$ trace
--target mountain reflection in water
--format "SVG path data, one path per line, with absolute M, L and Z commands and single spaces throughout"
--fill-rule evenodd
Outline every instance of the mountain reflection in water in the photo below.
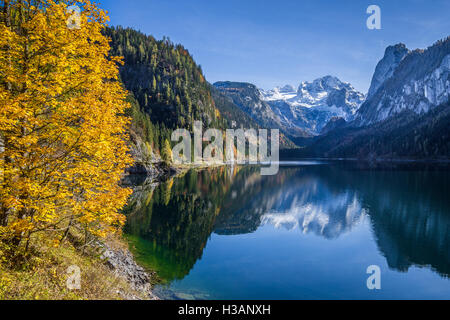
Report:
M 450 199 L 448 195 L 450 172 L 446 168 L 426 167 L 414 168 L 404 165 L 376 168 L 358 164 L 339 163 L 301 166 L 297 164 L 282 166 L 277 176 L 261 176 L 259 167 L 223 167 L 198 171 L 192 170 L 179 177 L 171 179 L 157 186 L 143 183 L 135 187 L 135 191 L 125 211 L 128 217 L 126 231 L 139 262 L 156 271 L 166 283 L 185 278 L 202 255 L 212 233 L 225 236 L 250 234 L 265 226 L 311 234 L 325 238 L 331 241 L 347 234 L 364 221 L 370 223 L 374 241 L 391 269 L 406 273 L 412 265 L 429 268 L 444 278 L 450 277 Z

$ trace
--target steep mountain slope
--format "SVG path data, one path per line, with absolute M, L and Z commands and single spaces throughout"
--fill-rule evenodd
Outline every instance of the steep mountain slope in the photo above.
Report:
M 283 126 L 297 128 L 304 130 L 313 135 L 318 135 L 332 117 L 340 117 L 348 121 L 353 120 L 356 112 L 364 100 L 364 95 L 356 90 L 348 83 L 344 83 L 335 77 L 329 76 L 317 79 L 312 82 L 302 82 L 296 92 L 291 86 L 286 86 L 282 88 L 276 88 L 272 90 L 266 91 L 261 90 L 263 100 L 269 104 L 274 112 L 281 120 Z
M 226 123 L 226 128 L 233 128 L 233 127 L 246 129 L 253 128 L 259 128 L 258 123 L 250 116 L 233 103 L 233 100 L 224 94 L 212 85 L 210 85 L 211 94 L 216 106 L 223 118 Z
M 424 114 L 437 106 L 447 102 L 450 96 L 450 37 L 437 43 L 425 50 L 416 50 L 408 53 L 400 62 L 393 72 L 392 76 L 382 83 L 376 92 L 366 100 L 357 113 L 354 125 L 361 126 L 368 125 L 385 120 L 405 110 L 410 110 L 418 114 Z M 373 83 L 377 84 L 377 79 L 378 74 L 376 72 Z M 383 60 L 388 59 L 386 56 Z M 388 56 L 390 51 L 387 51 Z
M 220 92 L 231 99 L 233 103 L 240 107 L 245 112 L 258 122 L 261 126 L 276 127 L 280 125 L 280 121 L 270 108 L 270 106 L 262 101 L 257 87 L 250 83 L 228 82 L 217 82 L 213 84 Z
M 124 56 L 124 64 L 120 68 L 120 77 L 125 87 L 130 93 L 129 99 L 131 107 L 127 114 L 133 119 L 130 128 L 130 151 L 135 161 L 135 165 L 127 170 L 132 173 L 158 174 L 167 168 L 161 164 L 161 159 L 168 152 L 172 130 L 176 128 L 184 128 L 191 129 L 194 120 L 201 120 L 205 127 L 225 128 L 227 121 L 222 117 L 216 107 L 211 92 L 211 85 L 206 81 L 200 68 L 186 49 L 180 45 L 176 45 L 165 39 L 158 41 L 152 37 L 129 28 L 125 29 L 119 27 L 107 28 L 104 32 L 111 40 L 111 56 Z
M 334 130 L 345 127 L 347 124 L 347 123 L 344 118 L 338 117 L 332 117 L 322 130 L 320 135 L 324 135 Z
M 124 64 L 120 69 L 120 76 L 127 90 L 133 93 L 142 110 L 149 115 L 153 124 L 157 124 L 161 127 L 172 129 L 178 127 L 191 128 L 194 120 L 202 120 L 205 126 L 216 127 L 223 127 L 223 122 L 218 113 L 211 95 L 210 86 L 205 79 L 201 69 L 183 46 L 174 44 L 166 39 L 159 41 L 138 31 L 129 28 L 125 29 L 119 27 L 106 29 L 105 34 L 111 38 L 111 55 L 124 56 Z

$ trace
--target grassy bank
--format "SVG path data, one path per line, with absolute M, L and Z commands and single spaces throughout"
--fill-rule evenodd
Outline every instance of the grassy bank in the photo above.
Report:
M 20 251 L 10 252 L 4 244 L 0 247 L 0 300 L 108 300 L 137 299 L 149 299 L 144 294 L 133 289 L 131 284 L 121 277 L 116 275 L 114 271 L 106 265 L 99 250 L 92 248 L 83 251 L 67 241 L 57 247 L 43 238 L 37 241 L 38 245 L 29 248 L 28 252 Z M 71 275 L 67 272 L 71 266 L 79 266 L 81 273 L 81 290 L 70 290 L 67 285 L 67 281 Z M 108 240 L 108 245 L 117 248 L 121 246 L 126 249 L 124 240 L 117 236 Z

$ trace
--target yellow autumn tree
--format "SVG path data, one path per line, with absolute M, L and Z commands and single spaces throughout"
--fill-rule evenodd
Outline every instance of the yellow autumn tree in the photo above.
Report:
M 172 151 L 170 143 L 167 139 L 165 139 L 162 147 L 161 156 L 162 160 L 167 164 L 171 164 L 173 156 L 172 155 Z
M 118 230 L 126 220 L 120 212 L 131 191 L 119 186 L 122 173 L 131 162 L 126 145 L 128 120 L 124 115 L 126 93 L 118 81 L 118 68 L 119 58 L 109 58 L 109 40 L 101 33 L 108 19 L 106 13 L 87 0 L 77 2 L 44 0 L 0 1 L 0 222 L 0 238 L 16 246 L 28 242 L 39 232 L 45 231 L 56 241 L 62 240 L 71 228 L 76 228 L 83 234 L 105 235 L 111 231 Z M 79 12 L 70 6 L 75 4 L 79 6 Z

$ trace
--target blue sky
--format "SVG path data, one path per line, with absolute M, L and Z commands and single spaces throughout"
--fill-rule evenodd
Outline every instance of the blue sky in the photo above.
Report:
M 182 0 L 99 0 L 102 8 L 108 10 L 112 25 L 129 26 L 160 39 L 167 35 L 173 42 L 183 44 L 193 55 L 197 63 L 201 65 L 209 82 L 224 80 L 250 82 L 267 90 L 278 85 L 293 84 L 296 88 L 301 81 L 310 81 L 322 76 L 330 74 L 350 83 L 363 93 L 367 92 L 375 67 L 388 45 L 403 42 L 411 49 L 425 48 L 440 39 L 450 35 L 450 0 L 393 0 L 389 1 L 337 0 Z M 372 4 L 380 5 L 382 16 L 382 30 L 368 30 L 366 26 L 366 8 Z

